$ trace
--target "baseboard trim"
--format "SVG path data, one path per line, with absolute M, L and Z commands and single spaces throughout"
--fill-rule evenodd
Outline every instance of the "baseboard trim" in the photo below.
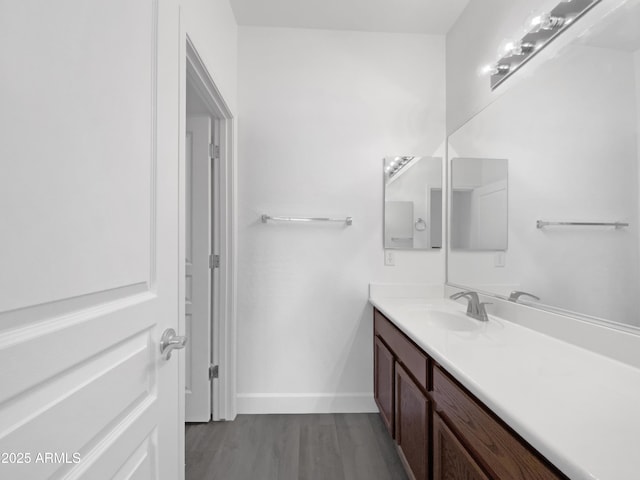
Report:
M 283 393 L 254 393 L 250 394 L 237 394 L 237 410 L 239 414 L 308 414 L 331 413 L 377 413 L 378 409 L 371 393 L 326 394 L 318 393 L 303 394 Z

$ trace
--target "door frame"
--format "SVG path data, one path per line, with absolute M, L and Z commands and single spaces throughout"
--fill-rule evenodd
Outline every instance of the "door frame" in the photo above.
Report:
M 219 280 L 212 285 L 211 298 L 218 300 L 213 302 L 211 331 L 212 365 L 218 365 L 219 377 L 212 380 L 212 420 L 233 420 L 236 416 L 236 296 L 237 240 L 236 229 L 237 181 L 235 163 L 235 121 L 231 111 L 213 80 L 189 35 L 181 28 L 182 50 L 181 54 L 180 117 L 181 132 L 186 132 L 186 85 L 188 80 L 219 127 L 220 156 L 215 171 L 219 174 L 213 178 L 212 191 L 218 201 L 218 207 L 212 223 L 217 242 L 211 242 L 219 247 L 214 253 L 220 255 L 220 267 L 213 277 Z M 180 139 L 179 182 L 180 189 L 179 206 L 179 299 L 185 299 L 185 269 L 186 207 L 185 200 L 186 178 L 186 161 L 185 138 L 182 134 Z M 185 304 L 182 300 L 179 304 L 179 326 L 183 332 L 186 325 Z M 180 391 L 184 393 L 185 366 L 184 362 L 180 369 L 181 379 Z M 184 397 L 180 408 L 184 411 Z

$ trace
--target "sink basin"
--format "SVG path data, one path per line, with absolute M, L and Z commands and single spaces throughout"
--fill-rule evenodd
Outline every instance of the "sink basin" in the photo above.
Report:
M 459 331 L 470 331 L 479 328 L 479 321 L 470 318 L 465 315 L 437 310 L 426 310 L 424 320 L 427 325 L 448 330 Z
M 431 301 L 405 303 L 400 308 L 407 317 L 426 325 L 444 330 L 453 331 L 472 331 L 480 328 L 483 322 L 471 318 L 465 315 L 464 311 L 457 311 L 447 308 L 447 303 L 435 300 Z
M 435 306 L 433 303 L 411 303 L 409 304 L 403 305 L 401 308 L 406 311 L 413 312 L 424 312 L 433 310 Z

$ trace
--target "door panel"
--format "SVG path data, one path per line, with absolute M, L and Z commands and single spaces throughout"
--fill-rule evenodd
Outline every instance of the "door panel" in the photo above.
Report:
M 187 347 L 186 393 L 185 419 L 189 422 L 208 422 L 211 418 L 211 383 L 209 379 L 209 366 L 211 362 L 211 270 L 209 266 L 209 256 L 212 252 L 211 229 L 211 160 L 209 154 L 209 146 L 212 140 L 212 119 L 207 116 L 188 116 L 186 123 L 187 134 L 186 163 L 186 196 L 187 217 L 186 222 L 186 319 L 191 342 Z
M 90 2 L 75 0 L 62 3 L 28 0 L 2 3 L 0 19 L 0 62 L 9 74 L 0 76 L 0 117 L 2 173 L 0 177 L 0 216 L 3 220 L 0 255 L 0 452 L 20 454 L 23 462 L 0 463 L 0 479 L 112 478 L 179 479 L 183 468 L 178 449 L 183 432 L 178 400 L 178 361 L 161 359 L 158 342 L 166 327 L 178 328 L 178 202 L 177 165 L 178 10 L 174 0 Z
M 428 479 L 429 465 L 428 452 L 430 447 L 429 442 L 429 400 L 402 366 L 396 363 L 395 387 L 396 391 L 395 406 L 395 436 L 401 456 L 409 467 L 415 480 L 424 480 Z
M 434 414 L 434 480 L 489 480 L 476 462 L 466 450 L 437 414 Z
M 394 420 L 394 367 L 395 363 L 394 358 L 391 352 L 376 335 L 374 338 L 374 396 L 384 423 L 392 437 L 395 437 L 393 418 Z
M 192 165 L 193 133 L 187 128 L 185 143 L 185 327 L 186 335 L 191 339 L 193 345 L 193 333 L 192 328 L 193 314 L 192 310 L 193 304 L 193 246 L 192 237 L 193 215 L 193 196 L 192 192 L 193 174 Z M 186 400 L 192 393 L 192 380 L 193 376 L 192 357 L 191 352 L 194 346 L 189 344 L 186 348 L 185 363 L 185 390 Z M 185 420 L 189 422 L 189 407 L 185 404 Z
M 153 67 L 155 1 L 84 2 L 80 0 L 65 2 L 65 8 L 54 2 L 3 2 L 0 18 L 0 59 L 4 73 L 0 78 L 2 96 L 0 157 L 3 161 L 1 200 L 4 232 L 16 232 L 1 235 L 2 271 L 11 273 L 0 275 L 0 291 L 12 293 L 0 296 L 0 311 L 7 311 L 148 281 L 150 266 L 150 170 L 153 150 L 151 114 L 153 110 L 151 76 Z
M 46 383 L 31 384 L 30 389 L 3 404 L 0 422 L 3 427 L 2 451 L 32 452 L 33 462 L 26 477 L 24 465 L 1 465 L 0 470 L 5 478 L 48 478 L 55 470 L 58 475 L 68 472 L 74 464 L 65 460 L 63 465 L 50 465 L 36 461 L 37 453 L 56 452 L 71 458 L 75 452 L 79 455 L 79 460 L 85 459 L 109 433 L 138 422 L 141 414 L 154 406 L 157 377 L 155 370 L 149 369 L 149 361 L 153 330 L 148 327 L 129 338 L 115 342 L 89 360 L 79 361 L 73 367 L 48 378 Z M 14 351 L 18 358 L 27 357 L 32 351 L 28 342 L 22 345 L 23 351 Z M 78 333 L 72 330 L 66 333 L 74 336 Z M 92 334 L 94 329 L 88 329 L 85 333 Z M 24 370 L 22 364 L 14 370 Z
M 508 194 L 506 181 L 501 181 L 491 184 L 476 188 L 473 192 L 472 199 L 472 246 L 479 249 L 506 249 L 508 234 L 507 228 L 508 208 Z

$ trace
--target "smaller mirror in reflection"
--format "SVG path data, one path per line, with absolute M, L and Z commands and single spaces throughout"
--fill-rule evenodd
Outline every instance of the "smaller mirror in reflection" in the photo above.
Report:
M 507 249 L 508 237 L 508 161 L 504 159 L 478 158 L 453 158 L 451 166 L 452 170 L 452 184 L 450 224 L 451 248 L 459 250 L 482 250 L 499 251 Z
M 397 156 L 384 158 L 384 249 L 438 249 L 442 247 L 442 157 Z

